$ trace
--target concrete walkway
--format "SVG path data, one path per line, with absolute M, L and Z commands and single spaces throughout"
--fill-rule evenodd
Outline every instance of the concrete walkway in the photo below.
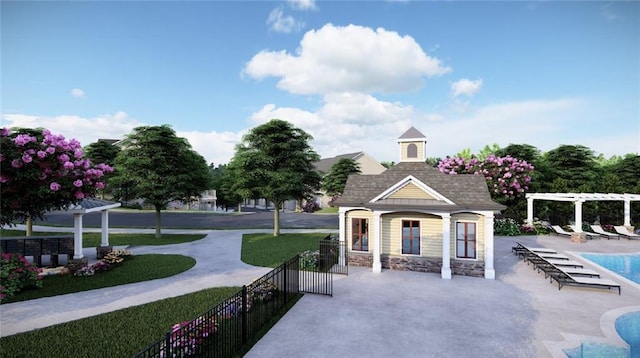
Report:
M 441 280 L 439 274 L 393 271 L 385 270 L 377 275 L 367 269 L 350 267 L 350 276 L 335 275 L 334 297 L 306 294 L 253 348 L 246 357 L 321 357 L 334 356 L 367 357 L 564 357 L 563 349 L 576 347 L 584 340 L 620 345 L 625 345 L 612 328 L 612 323 L 621 313 L 640 310 L 640 286 L 596 266 L 581 258 L 578 252 L 613 253 L 640 253 L 640 241 L 616 240 L 595 240 L 582 244 L 571 243 L 568 239 L 551 236 L 496 237 L 495 252 L 496 280 L 455 276 L 450 280 Z M 247 284 L 270 269 L 251 267 L 239 261 L 241 236 L 249 230 L 209 232 L 206 238 L 189 244 L 132 248 L 135 254 L 150 253 L 177 253 L 195 257 L 198 263 L 193 269 L 170 278 L 0 306 L 0 331 L 3 336 L 183 294 L 210 287 Z M 607 290 L 569 287 L 560 290 L 510 251 L 516 241 L 527 245 L 553 248 L 590 268 L 601 272 L 603 278 L 614 280 L 622 285 L 622 295 Z

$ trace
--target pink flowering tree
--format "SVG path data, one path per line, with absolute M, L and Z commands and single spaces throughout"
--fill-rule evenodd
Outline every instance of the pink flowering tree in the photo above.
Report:
M 466 159 L 457 157 L 447 158 L 441 161 L 438 165 L 439 171 L 450 174 L 478 174 L 483 175 L 487 183 L 488 188 L 493 199 L 502 203 L 507 203 L 523 196 L 528 189 L 531 182 L 531 176 L 534 170 L 533 166 L 525 161 L 510 156 L 500 157 L 493 155 L 489 155 L 482 161 L 475 158 Z
M 47 211 L 65 208 L 87 197 L 95 196 L 97 190 L 104 188 L 103 175 L 114 170 L 110 166 L 103 164 L 93 165 L 83 154 L 81 144 L 75 139 L 67 140 L 61 135 L 56 135 L 45 129 L 33 129 L 23 128 L 12 131 L 3 127 L 0 131 L 0 185 L 1 205 L 0 209 L 1 225 L 11 225 L 18 221 L 26 221 L 32 218 L 42 218 Z M 27 229 L 27 236 L 32 233 Z

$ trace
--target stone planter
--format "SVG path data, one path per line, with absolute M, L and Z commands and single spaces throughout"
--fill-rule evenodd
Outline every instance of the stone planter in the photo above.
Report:
M 576 243 L 586 243 L 587 241 L 587 235 L 583 233 L 576 232 L 571 234 L 571 242 Z
M 111 245 L 109 246 L 100 246 L 96 247 L 96 256 L 98 260 L 103 259 L 109 252 L 113 251 L 113 247 Z

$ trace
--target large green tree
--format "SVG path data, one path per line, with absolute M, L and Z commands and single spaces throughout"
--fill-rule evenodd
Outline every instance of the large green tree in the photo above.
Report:
M 104 140 L 99 140 L 96 142 L 91 143 L 83 148 L 86 157 L 93 163 L 104 163 L 113 166 L 115 163 L 115 159 L 120 151 L 120 147 L 111 143 L 111 142 Z M 99 191 L 100 196 L 104 199 L 105 193 L 109 193 L 109 186 L 107 186 Z M 110 176 L 110 173 L 106 173 L 103 180 L 107 185 Z
M 327 174 L 322 179 L 322 188 L 328 196 L 334 197 L 342 194 L 349 175 L 354 174 L 360 174 L 361 172 L 359 165 L 353 158 L 342 158 L 332 166 Z
M 117 198 L 123 200 L 143 199 L 154 207 L 156 212 L 156 237 L 161 238 L 161 211 L 166 208 L 168 203 L 174 201 L 187 202 L 199 196 L 201 192 L 212 187 L 211 174 L 204 158 L 192 149 L 186 139 L 177 137 L 175 131 L 168 125 L 160 126 L 144 126 L 135 128 L 126 138 L 125 147 L 118 155 L 115 162 L 115 171 L 110 183 Z
M 309 143 L 312 139 L 311 135 L 287 122 L 279 119 L 273 119 L 265 124 L 253 128 L 243 138 L 241 143 L 237 145 L 235 154 L 229 164 L 229 169 L 234 181 L 233 191 L 244 198 L 264 198 L 274 203 L 274 236 L 280 235 L 279 210 L 284 201 L 291 199 L 297 200 L 311 196 L 319 189 L 321 177 L 314 165 L 321 157 L 313 150 Z

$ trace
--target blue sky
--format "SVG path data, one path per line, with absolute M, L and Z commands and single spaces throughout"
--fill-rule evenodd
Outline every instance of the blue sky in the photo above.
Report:
M 397 138 L 412 125 L 426 134 L 429 156 L 442 157 L 469 148 L 476 152 L 487 144 L 529 143 L 546 152 L 562 144 L 582 144 L 606 156 L 640 153 L 640 2 L 533 2 L 305 1 L 218 1 L 56 2 L 2 1 L 1 6 L 2 126 L 45 127 L 87 145 L 101 138 L 121 138 L 137 126 L 169 124 L 211 163 L 224 164 L 233 156 L 235 146 L 249 129 L 273 118 L 286 119 L 314 136 L 313 147 L 323 157 L 363 150 L 379 161 L 398 161 Z

